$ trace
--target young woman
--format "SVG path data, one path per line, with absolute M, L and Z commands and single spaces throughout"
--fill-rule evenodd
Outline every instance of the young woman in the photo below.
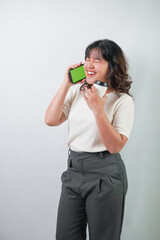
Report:
M 84 67 L 86 75 L 86 79 L 76 84 L 72 84 L 69 78 L 69 70 L 81 65 L 81 63 L 69 66 L 65 74 L 64 80 L 60 88 L 50 104 L 46 112 L 45 119 L 46 124 L 50 126 L 58 126 L 68 119 L 68 129 L 69 131 L 67 144 L 69 148 L 68 162 L 68 166 L 67 170 L 63 172 L 61 177 L 62 187 L 57 216 L 56 237 L 57 240 L 86 240 L 86 228 L 88 223 L 89 235 L 90 239 L 95 240 L 119 240 L 122 228 L 126 195 L 128 187 L 127 175 L 125 165 L 119 153 L 126 143 L 130 135 L 133 123 L 134 107 L 133 99 L 129 92 L 132 82 L 127 72 L 127 63 L 122 50 L 115 42 L 107 39 L 92 42 L 86 49 Z M 108 87 L 104 95 L 100 96 L 95 83 L 97 81 L 104 86 L 107 82 Z M 85 93 L 82 89 L 82 82 L 86 87 L 89 83 L 91 88 L 85 87 Z

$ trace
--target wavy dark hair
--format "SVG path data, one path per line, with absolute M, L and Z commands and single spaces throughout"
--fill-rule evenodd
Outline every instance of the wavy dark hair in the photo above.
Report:
M 104 40 L 98 40 L 93 42 L 89 45 L 87 47 L 85 51 L 85 59 L 90 56 L 90 53 L 92 49 L 94 49 L 100 51 L 104 59 L 109 62 L 109 75 L 106 77 L 110 79 L 111 86 L 115 89 L 116 93 L 125 93 L 133 97 L 130 93 L 129 91 L 131 87 L 132 81 L 130 76 L 128 73 L 128 63 L 121 48 L 114 42 L 110 40 L 106 39 L 102 39 Z

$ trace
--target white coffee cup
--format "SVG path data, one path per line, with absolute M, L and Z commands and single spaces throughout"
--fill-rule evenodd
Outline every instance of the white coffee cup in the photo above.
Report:
M 97 81 L 94 82 L 94 87 L 95 87 L 97 91 L 99 96 L 102 98 L 106 92 L 108 87 L 107 85 L 108 84 L 103 82 Z

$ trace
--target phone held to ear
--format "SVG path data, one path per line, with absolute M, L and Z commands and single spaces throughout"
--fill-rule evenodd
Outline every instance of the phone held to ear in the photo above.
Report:
M 81 81 L 86 78 L 86 76 L 84 68 L 84 64 L 80 65 L 80 66 L 70 70 L 69 72 L 69 76 L 72 83 L 74 84 L 80 81 Z
M 84 64 L 83 64 L 78 67 L 70 70 L 69 72 L 69 76 L 72 83 L 74 84 L 80 81 L 81 81 L 86 78 L 86 76 L 84 68 Z M 97 81 L 94 82 L 94 85 L 97 90 L 99 96 L 102 97 L 103 97 L 108 87 L 107 83 L 106 82 L 102 82 L 97 80 Z M 80 88 L 80 90 L 82 90 L 86 95 L 85 86 L 88 88 L 91 88 L 92 84 L 89 84 L 85 81 Z

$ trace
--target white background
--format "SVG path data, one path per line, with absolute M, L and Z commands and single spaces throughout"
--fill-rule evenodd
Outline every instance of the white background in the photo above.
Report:
M 160 110 L 159 106 L 160 76 L 159 72 L 160 54 L 160 2 L 155 0 L 142 1 L 114 0 L 110 1 L 102 0 L 76 1 L 72 0 L 64 1 L 34 0 L 30 1 L 0 0 L 0 117 L 0 232 L 0 240 L 55 240 L 56 217 L 61 187 L 60 176 L 67 166 L 67 122 L 58 127 L 48 127 L 44 122 L 45 111 L 63 81 L 66 68 L 70 65 L 84 60 L 84 52 L 87 45 L 96 40 L 106 38 L 113 40 L 124 50 L 130 65 L 129 72 L 133 80 L 132 91 L 135 101 L 135 118 L 132 133 L 128 142 L 121 153 L 127 169 L 129 186 L 126 198 L 126 206 L 122 236 L 122 240 L 159 240 L 160 232 L 159 224 L 160 220 L 159 201 L 160 203 L 159 184 L 160 180 L 159 173 L 160 167 L 159 158 L 160 154 L 159 139 L 159 122 Z

